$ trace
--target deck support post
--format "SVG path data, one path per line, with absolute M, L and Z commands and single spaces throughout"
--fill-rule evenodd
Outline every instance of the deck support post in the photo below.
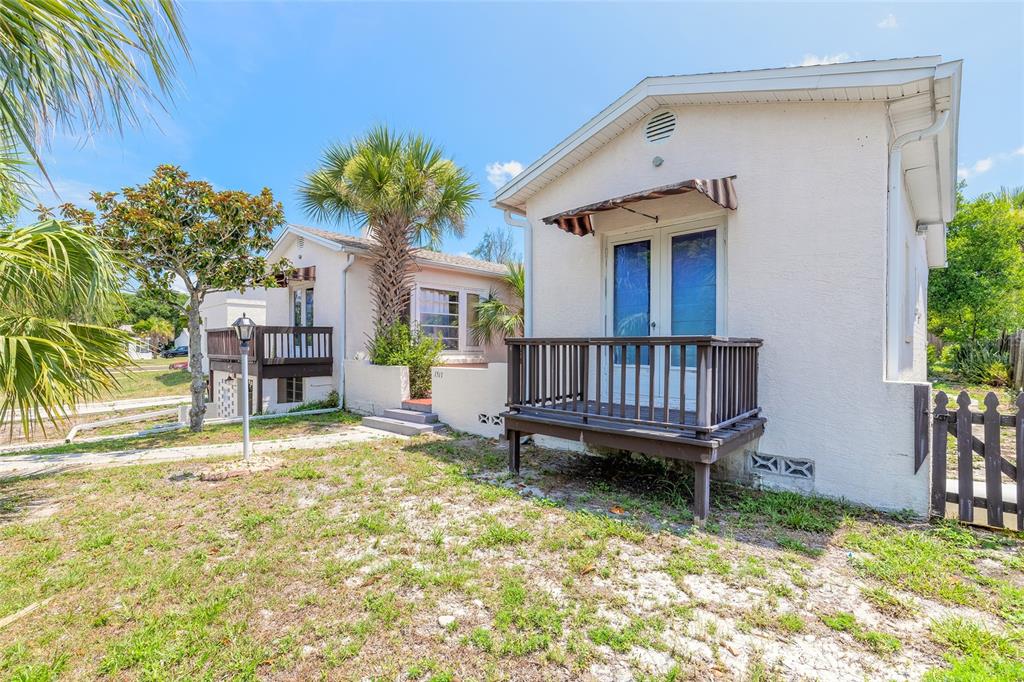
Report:
M 710 502 L 710 464 L 703 462 L 694 462 L 694 493 L 693 514 L 695 521 L 701 526 L 709 514 Z
M 521 446 L 520 439 L 520 433 L 517 431 L 507 431 L 506 435 L 508 442 L 508 467 L 510 472 L 518 476 L 520 472 Z

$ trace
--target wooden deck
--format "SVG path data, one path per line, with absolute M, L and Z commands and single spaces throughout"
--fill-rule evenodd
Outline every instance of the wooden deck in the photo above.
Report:
M 509 354 L 508 411 L 502 414 L 509 443 L 509 469 L 518 474 L 520 467 L 520 436 L 530 434 L 548 435 L 594 446 L 613 448 L 692 463 L 695 471 L 694 516 L 701 521 L 709 512 L 710 464 L 763 434 L 766 422 L 757 403 L 757 353 L 761 340 L 714 337 L 615 337 L 590 339 L 508 339 Z M 696 363 L 683 372 L 678 363 L 689 353 Z M 694 410 L 679 410 L 680 405 L 695 405 Z M 686 376 L 693 378 L 688 390 Z

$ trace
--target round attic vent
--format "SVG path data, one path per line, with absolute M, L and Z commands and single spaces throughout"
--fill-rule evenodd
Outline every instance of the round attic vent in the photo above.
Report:
M 652 116 L 647 122 L 644 131 L 644 137 L 646 141 L 650 143 L 663 141 L 669 138 L 675 130 L 676 122 L 676 115 L 670 111 L 662 111 Z

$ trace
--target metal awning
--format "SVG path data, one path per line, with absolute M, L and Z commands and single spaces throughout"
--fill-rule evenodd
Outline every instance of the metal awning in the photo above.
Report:
M 316 279 L 316 266 L 309 266 L 307 267 L 295 268 L 285 273 L 280 274 L 276 277 L 277 287 L 286 287 L 295 282 L 314 282 Z
M 627 204 L 681 194 L 693 191 L 701 193 L 712 201 L 726 209 L 735 210 L 738 204 L 733 182 L 735 176 L 713 179 L 691 179 L 590 204 L 574 209 L 543 218 L 544 223 L 557 225 L 562 230 L 580 236 L 594 233 L 590 217 L 593 213 L 620 208 L 636 213 L 640 213 L 625 206 Z M 647 216 L 657 222 L 658 216 Z

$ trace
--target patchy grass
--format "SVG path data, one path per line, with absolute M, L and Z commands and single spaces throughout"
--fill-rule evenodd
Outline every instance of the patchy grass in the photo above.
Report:
M 239 442 L 241 438 L 241 424 L 213 424 L 205 426 L 202 432 L 194 433 L 186 429 L 140 437 L 113 438 L 100 441 L 86 441 L 5 453 L 0 454 L 31 454 L 36 455 L 99 452 L 110 452 L 180 446 L 215 444 Z M 283 416 L 278 418 L 254 420 L 250 422 L 250 436 L 252 440 L 265 440 L 306 435 L 315 435 L 333 432 L 344 426 L 358 424 L 360 416 L 342 411 L 313 415 Z
M 852 614 L 845 612 L 840 612 L 832 615 L 823 616 L 822 620 L 824 624 L 835 631 L 848 633 L 857 641 L 864 645 L 875 653 L 881 655 L 886 655 L 898 652 L 902 647 L 900 640 L 891 634 L 870 630 L 861 625 Z
M 72 471 L 49 477 L 0 483 L 0 619 L 35 604 L 39 608 L 0 630 L 0 679 L 303 679 L 528 680 L 631 677 L 636 680 L 835 678 L 842 675 L 866 679 L 1020 679 L 1021 539 L 945 526 L 913 525 L 854 511 L 836 503 L 720 488 L 714 525 L 702 530 L 676 525 L 683 515 L 669 508 L 686 490 L 644 464 L 638 470 L 653 487 L 649 493 L 628 483 L 629 476 L 586 458 L 529 448 L 526 497 L 503 473 L 502 452 L 476 439 L 426 438 L 282 453 L 283 468 L 213 483 L 170 475 L 186 467 L 199 474 L 208 462 Z M 969 585 L 977 599 L 964 605 L 947 599 L 955 582 Z M 937 619 L 923 638 L 920 625 L 938 617 L 938 603 L 956 607 L 957 619 Z M 942 572 L 925 567 L 942 560 Z
M 164 371 L 134 371 L 120 372 L 115 375 L 118 385 L 105 400 L 120 400 L 150 397 L 162 397 L 185 396 L 189 394 L 190 373 L 186 370 L 174 370 L 166 369 L 172 360 L 163 360 L 160 366 L 165 367 Z

